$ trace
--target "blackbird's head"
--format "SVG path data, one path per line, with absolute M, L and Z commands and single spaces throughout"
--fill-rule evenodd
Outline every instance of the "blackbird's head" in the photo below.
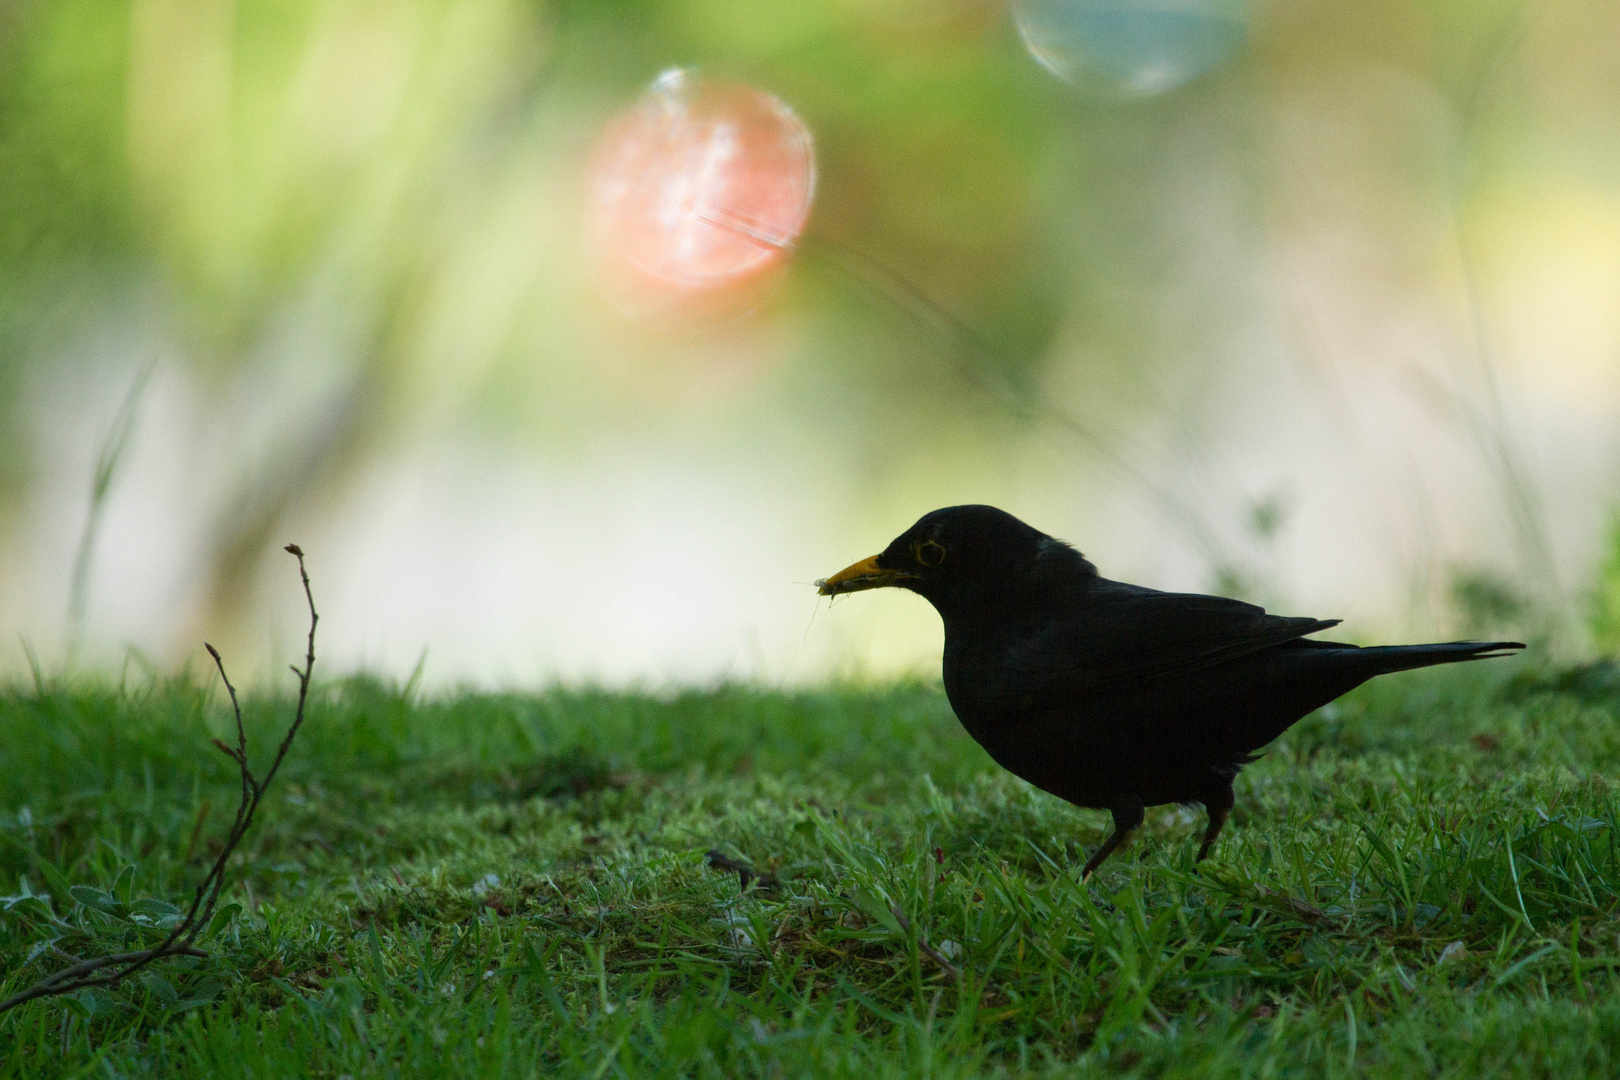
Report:
M 963 505 L 932 511 L 893 541 L 882 553 L 857 563 L 817 583 L 820 594 L 828 596 L 887 586 L 906 588 L 927 598 L 943 613 L 997 606 L 1013 597 L 1024 595 L 1037 581 L 1041 565 L 1053 556 L 1091 568 L 1073 549 L 999 509 L 983 505 Z

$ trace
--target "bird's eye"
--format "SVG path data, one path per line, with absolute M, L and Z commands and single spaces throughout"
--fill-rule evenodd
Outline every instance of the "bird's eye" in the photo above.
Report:
M 915 555 L 918 562 L 923 566 L 933 568 L 942 565 L 945 560 L 946 550 L 942 545 L 935 541 L 930 540 L 920 543 L 915 550 Z

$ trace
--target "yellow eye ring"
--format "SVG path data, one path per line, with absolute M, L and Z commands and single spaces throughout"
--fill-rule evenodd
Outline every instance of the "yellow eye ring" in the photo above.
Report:
M 918 563 L 926 567 L 933 568 L 942 565 L 946 556 L 946 549 L 936 541 L 929 540 L 918 544 L 914 551 Z

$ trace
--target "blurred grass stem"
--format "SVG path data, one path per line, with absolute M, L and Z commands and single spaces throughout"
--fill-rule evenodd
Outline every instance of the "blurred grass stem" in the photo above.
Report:
M 948 345 L 946 357 L 957 375 L 983 393 L 1002 412 L 1039 430 L 1056 430 L 1071 438 L 1056 442 L 1067 451 L 1070 440 L 1138 485 L 1170 520 L 1182 528 L 1214 566 L 1228 565 L 1233 560 L 1214 530 L 1196 508 L 1135 464 L 1118 446 L 1124 441 L 1119 432 L 1105 429 L 1016 386 L 1002 373 L 1006 367 L 994 345 L 897 271 L 866 254 L 842 244 L 822 239 L 806 241 L 801 247 L 814 263 L 833 270 L 840 276 L 875 292 L 899 311 Z
M 1477 159 L 1483 118 L 1488 114 L 1492 93 L 1505 76 L 1509 62 L 1525 40 L 1538 9 L 1534 0 L 1527 0 L 1509 16 L 1480 61 L 1463 99 L 1459 138 L 1450 173 L 1450 215 L 1467 308 L 1472 352 L 1478 383 L 1478 397 L 1473 402 L 1458 394 L 1466 427 L 1480 447 L 1494 476 L 1503 510 L 1513 531 L 1520 565 L 1541 633 L 1555 642 L 1563 631 L 1562 597 L 1543 506 L 1510 423 L 1490 330 L 1475 246 L 1461 212 Z
M 137 425 L 139 406 L 156 364 L 148 364 L 137 376 L 123 400 L 102 440 L 93 472 L 88 512 L 75 555 L 70 586 L 65 648 L 67 667 L 73 668 L 81 645 L 89 601 L 89 587 L 95 547 L 108 500 Z

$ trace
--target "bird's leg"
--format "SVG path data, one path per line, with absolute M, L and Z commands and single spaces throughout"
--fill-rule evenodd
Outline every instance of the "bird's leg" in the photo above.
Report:
M 1124 796 L 1115 803 L 1111 810 L 1115 826 L 1114 831 L 1088 860 L 1082 871 L 1081 882 L 1085 882 L 1102 862 L 1114 852 L 1143 821 L 1145 814 L 1143 803 L 1136 796 Z
M 1208 817 L 1208 823 L 1195 862 L 1201 861 L 1206 857 L 1228 818 L 1235 801 L 1232 785 L 1230 779 L 1224 779 L 1215 785 L 1207 795 L 1205 801 Z

